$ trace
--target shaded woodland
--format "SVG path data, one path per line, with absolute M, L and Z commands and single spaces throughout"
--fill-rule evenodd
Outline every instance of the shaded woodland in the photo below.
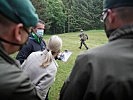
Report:
M 100 17 L 102 10 L 102 0 L 31 0 L 36 8 L 37 10 L 38 15 L 39 13 L 39 18 L 46 22 L 46 33 L 52 34 L 56 34 L 72 32 L 78 31 L 82 28 L 84 30 L 101 29 L 102 29 L 103 25 L 100 21 Z

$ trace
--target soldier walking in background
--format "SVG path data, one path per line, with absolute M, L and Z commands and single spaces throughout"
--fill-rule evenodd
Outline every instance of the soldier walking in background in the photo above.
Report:
M 88 41 L 88 35 L 84 33 L 82 29 L 79 31 L 81 32 L 79 36 L 80 38 L 80 47 L 79 47 L 81 50 L 82 46 L 83 44 L 87 50 L 88 48 L 85 42 L 87 39 Z

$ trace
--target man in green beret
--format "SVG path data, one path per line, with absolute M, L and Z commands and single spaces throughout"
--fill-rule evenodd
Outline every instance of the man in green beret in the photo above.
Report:
M 105 32 L 109 40 L 109 42 L 102 46 L 96 48 L 90 49 L 87 53 L 81 54 L 76 59 L 74 67 L 70 75 L 66 81 L 65 82 L 61 90 L 60 95 L 60 100 L 133 100 L 133 0 L 104 0 L 103 3 L 104 8 L 101 19 L 105 26 Z
M 1 100 L 41 100 L 41 98 L 39 94 L 37 93 L 35 88 L 31 83 L 31 82 L 27 76 L 21 71 L 19 66 L 9 55 L 14 53 L 17 51 L 26 43 L 28 35 L 29 35 L 31 28 L 32 27 L 36 26 L 36 25 L 38 21 L 38 16 L 35 12 L 35 9 L 30 1 L 31 0 L 0 0 L 0 96 Z

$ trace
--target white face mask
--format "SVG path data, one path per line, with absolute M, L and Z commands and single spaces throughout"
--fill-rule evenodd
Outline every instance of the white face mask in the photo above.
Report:
M 37 34 L 37 36 L 42 38 L 44 33 L 44 30 L 42 29 L 37 29 L 36 36 Z

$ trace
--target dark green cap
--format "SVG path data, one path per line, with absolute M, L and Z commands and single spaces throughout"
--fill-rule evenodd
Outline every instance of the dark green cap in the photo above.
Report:
M 103 9 L 108 9 L 122 7 L 133 7 L 133 0 L 104 0 L 103 3 Z
M 4 15 L 6 17 L 16 23 L 23 23 L 25 27 L 27 27 L 36 26 L 36 25 L 38 21 L 38 16 L 35 11 L 35 9 L 32 4 L 30 0 L 0 0 L 0 14 Z

